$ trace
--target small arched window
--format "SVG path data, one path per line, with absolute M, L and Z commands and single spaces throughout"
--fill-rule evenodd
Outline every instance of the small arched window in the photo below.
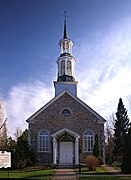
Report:
M 71 111 L 68 109 L 63 109 L 61 113 L 63 115 L 71 115 Z
M 44 130 L 39 133 L 38 142 L 38 151 L 43 152 L 48 152 L 49 150 L 49 135 L 47 131 L 45 130 Z
M 89 131 L 86 131 L 84 134 L 84 152 L 93 152 L 94 139 L 94 135 L 93 132 Z

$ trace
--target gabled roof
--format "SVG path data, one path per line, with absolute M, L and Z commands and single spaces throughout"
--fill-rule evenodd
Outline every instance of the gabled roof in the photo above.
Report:
M 79 138 L 81 136 L 79 134 L 72 131 L 66 128 L 64 128 L 51 135 L 53 137 L 54 137 L 60 136 L 66 133 L 70 135 L 71 136 Z
M 104 123 L 107 121 L 95 111 L 81 100 L 77 97 L 75 96 L 70 92 L 66 89 L 65 90 L 60 93 L 60 94 L 55 97 L 41 108 L 30 117 L 25 121 L 29 122 L 27 123 L 34 122 L 33 119 L 36 117 L 44 110 L 57 100 L 63 95 L 66 93 L 74 99 L 84 107 L 95 116 L 98 118 L 98 123 Z

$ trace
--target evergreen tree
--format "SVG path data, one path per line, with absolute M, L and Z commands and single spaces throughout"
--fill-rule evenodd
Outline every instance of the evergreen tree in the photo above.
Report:
M 20 137 L 18 137 L 17 141 L 13 140 L 11 139 L 13 138 L 9 138 L 8 143 L 8 150 L 11 151 L 11 158 L 12 156 L 11 160 L 12 168 L 21 168 L 25 167 L 34 163 L 35 159 L 35 154 L 33 150 L 32 150 L 28 144 L 28 130 L 26 129 L 22 134 Z
M 94 156 L 99 159 L 101 158 L 100 151 L 100 146 L 98 134 L 95 134 L 95 142 L 93 150 L 93 156 Z
M 124 144 L 123 157 L 121 168 L 122 172 L 125 173 L 131 173 L 131 128 L 130 126 L 128 133 L 125 138 Z
M 13 137 L 9 137 L 8 140 L 8 147 L 7 151 L 11 152 L 11 167 L 13 168 L 16 167 L 14 168 L 18 167 L 16 165 L 17 160 L 15 154 L 16 156 L 16 148 L 17 142 L 16 141 L 11 138 Z
M 18 137 L 16 148 L 15 156 L 16 160 L 16 164 L 17 162 L 16 166 L 19 168 L 21 168 L 34 163 L 35 158 L 35 154 L 33 150 L 32 150 L 28 144 L 28 130 L 26 129 L 22 134 L 20 137 Z
M 115 143 L 114 150 L 114 155 L 117 156 L 121 156 L 123 155 L 123 151 L 124 139 L 126 135 L 127 131 L 128 133 L 129 123 L 129 119 L 128 117 L 126 108 L 125 108 L 122 100 L 120 97 L 117 110 L 116 114 L 116 118 L 114 128 L 114 145 Z

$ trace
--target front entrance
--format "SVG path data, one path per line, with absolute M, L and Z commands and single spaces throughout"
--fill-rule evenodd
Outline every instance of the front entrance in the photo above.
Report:
M 72 164 L 73 162 L 73 143 L 71 142 L 60 142 L 60 163 L 63 164 Z
M 52 133 L 53 141 L 53 164 L 65 164 L 69 165 L 73 164 L 78 165 L 79 163 L 79 136 L 80 138 L 79 134 L 76 133 L 66 128 L 62 129 L 53 134 Z

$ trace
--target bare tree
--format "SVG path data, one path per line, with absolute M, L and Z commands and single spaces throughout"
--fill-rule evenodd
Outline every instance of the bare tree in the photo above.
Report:
M 113 136 L 114 132 L 113 129 L 114 125 L 113 127 L 115 119 L 114 113 L 112 113 L 109 117 L 109 118 L 106 123 L 105 128 L 106 145 L 106 162 L 108 163 L 112 163 L 113 161 L 113 155 L 114 145 Z
M 2 126 L 4 122 L 5 117 L 4 119 L 4 108 L 2 100 L 0 100 L 0 131 L 2 128 Z
M 2 151 L 6 151 L 7 149 L 7 129 L 6 125 L 7 121 L 7 118 L 6 118 L 2 126 L 2 128 L 0 136 L 0 150 Z
M 128 112 L 129 111 L 128 113 L 131 118 L 131 96 L 130 96 L 128 97 L 127 97 L 129 104 Z
M 4 115 L 4 108 L 2 100 L 0 100 L 0 149 L 1 151 L 5 151 L 7 148 L 7 129 L 6 125 L 7 121 L 7 117 L 5 120 Z
M 22 135 L 22 131 L 20 127 L 17 127 L 15 130 L 14 134 L 15 140 L 19 140 L 17 139 Z

